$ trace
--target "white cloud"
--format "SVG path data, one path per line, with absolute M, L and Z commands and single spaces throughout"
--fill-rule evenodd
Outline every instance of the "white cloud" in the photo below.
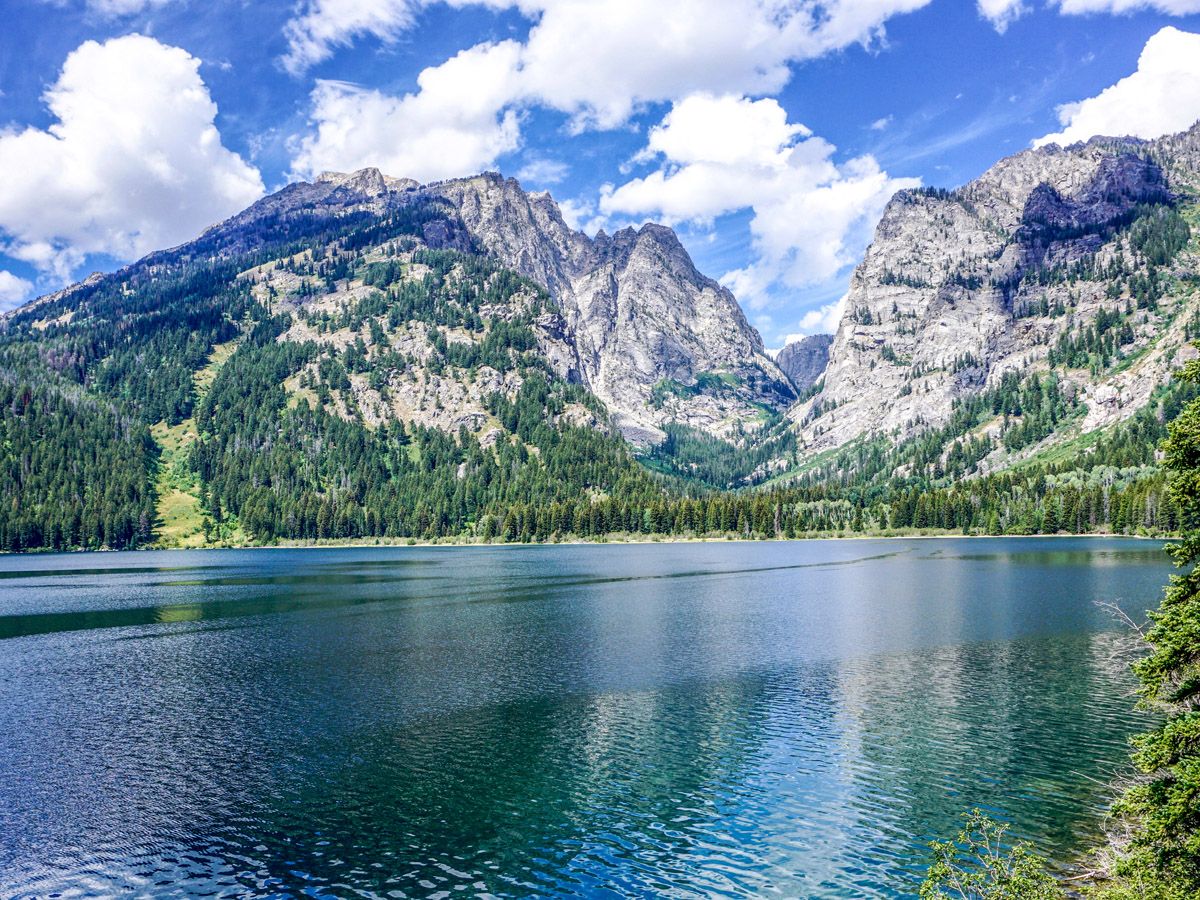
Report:
M 1030 11 L 1028 6 L 1021 0 L 977 0 L 977 9 L 982 16 L 990 21 L 999 33 L 1003 34 L 1011 23 Z
M 34 288 L 32 282 L 17 276 L 6 270 L 0 270 L 0 311 L 8 310 L 20 305 L 32 295 Z
M 824 3 L 771 0 L 654 0 L 540 0 L 541 17 L 530 33 L 522 58 L 522 86 L 526 95 L 545 105 L 573 114 L 577 127 L 611 128 L 621 124 L 642 104 L 674 99 L 698 91 L 756 94 L 777 92 L 790 78 L 788 63 L 819 56 L 857 43 L 880 43 L 887 18 L 925 6 L 928 0 L 833 0 Z
M 843 294 L 839 299 L 831 303 L 823 305 L 817 309 L 806 312 L 798 324 L 802 333 L 788 335 L 785 344 L 798 340 L 807 335 L 816 334 L 831 334 L 836 332 L 843 316 L 847 300 L 847 294 Z
M 482 44 L 463 51 L 440 65 L 420 72 L 417 93 L 396 97 L 341 82 L 319 81 L 312 95 L 315 132 L 302 139 L 292 165 L 297 174 L 308 177 L 325 170 L 347 171 L 374 165 L 390 175 L 428 181 L 478 172 L 519 146 L 519 126 L 516 111 L 504 109 L 512 93 L 511 82 L 520 45 L 507 41 L 496 44 Z
M 1093 14 L 1097 13 L 1126 14 L 1144 10 L 1149 10 L 1171 15 L 1185 15 L 1200 12 L 1200 0 L 1059 0 L 1058 4 L 1063 14 Z
M 583 230 L 583 223 L 589 218 L 595 215 L 594 204 L 569 198 L 556 200 L 564 220 L 569 227 L 575 230 Z
M 566 198 L 556 200 L 564 220 L 569 227 L 594 237 L 607 223 L 606 218 L 597 212 L 596 204 L 590 200 Z
M 443 0 L 452 7 L 483 6 L 495 9 L 516 9 L 533 22 L 523 63 L 531 91 L 555 108 L 579 111 L 607 128 L 624 120 L 637 102 L 668 99 L 695 90 L 754 92 L 776 89 L 788 80 L 787 62 L 819 56 L 856 43 L 878 43 L 884 39 L 884 24 L 890 17 L 926 6 L 931 0 L 656 0 L 652 4 L 643 0 Z M 290 47 L 282 62 L 293 72 L 300 72 L 362 36 L 390 42 L 414 24 L 417 13 L 437 0 L 305 0 L 284 29 Z M 99 0 L 103 2 L 135 2 L 139 0 Z
M 722 281 L 754 309 L 768 305 L 773 286 L 800 287 L 828 282 L 857 260 L 887 202 L 896 190 L 918 184 L 916 180 L 891 178 L 870 155 L 858 157 L 839 165 L 832 160 L 836 148 L 803 126 L 788 122 L 786 113 L 775 99 L 750 100 L 738 96 L 695 94 L 675 104 L 661 124 L 652 129 L 647 147 L 639 157 L 662 159 L 661 167 L 648 175 L 602 190 L 600 209 L 607 215 L 653 215 L 671 223 L 690 221 L 705 223 L 720 215 L 747 208 L 754 210 L 750 226 L 756 258 L 749 266 L 726 274 Z
M 284 32 L 288 42 L 288 51 L 281 61 L 289 72 L 297 74 L 330 57 L 336 48 L 349 46 L 356 37 L 372 36 L 388 44 L 413 24 L 417 12 L 422 4 L 417 0 L 306 0 L 299 8 L 299 14 L 285 25 Z
M 516 173 L 516 178 L 524 184 L 542 185 L 555 184 L 559 183 L 565 179 L 569 173 L 569 166 L 561 161 L 542 158 L 536 158 L 527 161 Z
M 45 130 L 33 128 L 0 132 L 0 171 L 19 174 L 0 185 L 0 231 L 7 235 L 6 253 L 67 278 L 88 253 L 104 253 L 127 260 L 192 237 L 208 225 L 243 208 L 264 193 L 259 173 L 223 146 L 214 122 L 217 109 L 198 73 L 199 61 L 186 52 L 138 34 L 101 42 L 87 41 L 69 55 L 57 80 L 43 96 L 56 121 Z
M 807 311 L 795 325 L 800 330 L 784 335 L 781 342 L 781 348 L 800 341 L 809 336 L 817 334 L 835 334 L 838 328 L 845 310 L 848 294 L 843 294 L 836 300 Z M 774 351 L 775 355 L 780 351 Z
M 1064 130 L 1034 140 L 1034 147 L 1053 142 L 1064 145 L 1087 140 L 1095 135 L 1152 138 L 1187 129 L 1200 118 L 1200 35 L 1181 31 L 1169 26 L 1160 30 L 1148 40 L 1139 58 L 1137 71 L 1093 97 L 1059 107 L 1057 114 Z
M 889 114 L 889 115 L 877 119 L 870 124 L 870 129 L 876 131 L 884 131 L 891 125 L 894 120 L 894 116 Z
M 295 5 L 296 15 L 285 24 L 284 33 L 289 49 L 279 60 L 292 75 L 299 75 L 311 67 L 330 58 L 339 49 L 351 46 L 358 38 L 371 37 L 386 45 L 394 42 L 406 31 L 414 26 L 421 11 L 440 2 L 451 7 L 482 6 L 497 9 L 518 8 L 531 18 L 539 14 L 543 3 L 555 1 L 529 2 L 522 0 L 299 0 Z M 173 0 L 90 0 L 101 3 L 165 3 Z
M 569 114 L 572 130 L 618 128 L 646 104 L 674 100 L 694 92 L 761 94 L 780 90 L 790 78 L 789 64 L 856 44 L 879 45 L 885 40 L 884 23 L 893 16 L 923 7 L 931 0 L 582 0 L 446 0 L 451 5 L 517 9 L 533 23 L 525 43 L 480 44 L 423 73 L 419 92 L 400 97 L 325 82 L 315 91 L 312 118 L 319 132 L 303 140 L 294 167 L 298 173 L 323 167 L 347 169 L 369 162 L 384 167 L 404 163 L 396 175 L 432 170 L 445 175 L 464 175 L 488 166 L 519 143 L 519 120 L 508 114 L 536 104 Z M 390 42 L 412 25 L 419 10 L 433 0 L 307 0 L 286 28 L 290 46 L 283 64 L 296 74 L 363 35 Z M 468 70 L 476 62 L 480 79 L 470 85 L 485 97 L 479 102 L 464 88 L 427 98 L 426 75 L 444 70 Z M 406 124 L 411 114 L 441 130 L 446 139 L 421 140 L 419 127 Z M 347 117 L 367 112 L 385 117 L 386 124 Z M 396 137 L 416 142 L 410 150 L 396 148 Z M 458 115 L 450 104 L 466 102 L 470 114 Z
M 1047 5 L 1056 5 L 1063 15 L 1112 14 L 1129 14 L 1140 11 L 1155 11 L 1163 14 L 1180 16 L 1200 12 L 1200 0 L 1047 0 Z M 1003 34 L 1010 24 L 1031 11 L 1031 7 L 1022 0 L 977 0 L 978 13 L 991 22 L 998 32 Z
M 40 0 L 46 4 L 64 8 L 81 6 L 89 13 L 108 19 L 115 19 L 128 17 L 169 5 L 177 0 Z

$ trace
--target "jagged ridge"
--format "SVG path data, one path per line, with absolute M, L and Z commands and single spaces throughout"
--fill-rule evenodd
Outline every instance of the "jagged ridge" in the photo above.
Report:
M 1081 411 L 1039 442 L 1014 453 L 1002 440 L 1004 430 L 1017 423 L 1002 419 L 979 426 L 995 447 L 980 463 L 981 470 L 1003 467 L 1051 443 L 1114 424 L 1135 414 L 1193 351 L 1187 344 L 1195 311 L 1196 243 L 1161 248 L 1162 233 L 1195 220 L 1200 136 L 1200 127 L 1154 142 L 1102 138 L 1065 148 L 1052 145 L 1010 156 L 960 190 L 903 190 L 888 205 L 865 257 L 853 274 L 846 308 L 830 350 L 821 392 L 790 411 L 799 437 L 794 465 L 831 449 L 880 435 L 895 445 L 948 423 L 963 399 L 997 387 L 1008 374 L 1055 373 L 1061 393 Z

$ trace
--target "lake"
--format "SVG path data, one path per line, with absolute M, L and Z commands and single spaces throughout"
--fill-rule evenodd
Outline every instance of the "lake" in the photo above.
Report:
M 1137 619 L 1157 604 L 1171 567 L 1159 544 L 1131 539 L 1001 539 L 149 552 L 0 557 L 0 896 L 435 896 L 455 894 L 910 896 L 921 880 L 927 841 L 954 834 L 962 812 L 979 805 L 1059 860 L 1070 861 L 1095 831 L 1111 777 L 1126 763 L 1128 737 L 1147 723 L 1133 708 L 1125 635 L 1095 600 L 1114 600 Z

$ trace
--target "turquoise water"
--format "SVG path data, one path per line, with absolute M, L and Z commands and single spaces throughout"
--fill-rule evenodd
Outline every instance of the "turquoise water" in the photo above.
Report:
M 963 811 L 981 805 L 1062 861 L 1072 859 L 1102 813 L 1107 782 L 1126 760 L 1128 736 L 1145 724 L 1132 710 L 1131 681 L 1119 653 L 1128 641 L 1094 600 L 1116 600 L 1135 618 L 1156 605 L 1170 567 L 1158 544 L 1118 539 L 942 539 L 741 544 L 155 552 L 0 557 L 0 896 L 427 896 L 440 894 L 910 896 L 920 880 L 927 840 L 952 834 Z

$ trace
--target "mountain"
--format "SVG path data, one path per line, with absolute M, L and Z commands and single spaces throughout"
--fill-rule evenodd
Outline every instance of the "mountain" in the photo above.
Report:
M 654 444 L 663 440 L 662 424 L 673 421 L 723 438 L 764 413 L 784 411 L 796 397 L 790 383 L 766 353 L 759 335 L 747 322 L 732 293 L 698 272 L 672 229 L 650 224 L 591 239 L 567 227 L 549 194 L 526 195 L 516 181 L 485 175 L 428 186 L 427 193 L 449 199 L 479 247 L 506 265 L 546 287 L 562 311 L 575 352 L 574 373 L 607 406 L 622 433 L 637 444 Z
M 890 202 L 852 283 L 837 334 L 797 341 L 772 360 L 730 293 L 697 271 L 673 232 L 655 224 L 589 237 L 568 227 L 553 200 L 493 174 L 423 185 L 368 169 L 289 185 L 189 242 L 34 301 L 0 319 L 0 549 L 221 545 L 335 538 L 544 540 L 615 533 L 773 536 L 936 528 L 981 532 L 1173 530 L 1180 521 L 1154 457 L 1166 423 L 1196 391 L 1171 379 L 1200 333 L 1200 127 L 1156 142 L 1106 139 L 1017 153 L 961 189 L 902 191 Z
M 264 200 L 220 228 L 270 227 L 275 220 L 323 210 L 340 214 L 364 210 L 383 216 L 397 210 L 439 208 L 451 211 L 450 219 L 433 219 L 420 235 L 427 246 L 483 253 L 546 289 L 562 319 L 544 324 L 563 342 L 552 358 L 559 376 L 583 384 L 606 405 L 619 431 L 636 445 L 661 442 L 664 422 L 675 421 L 714 435 L 727 435 L 748 418 L 785 410 L 796 397 L 790 383 L 763 349 L 762 341 L 728 290 L 699 273 L 672 230 L 652 224 L 592 238 L 567 226 L 555 201 L 547 194 L 529 194 L 515 181 L 492 173 L 422 186 L 411 180 L 388 178 L 373 168 L 349 174 L 327 173 L 312 184 L 295 184 Z
M 787 344 L 778 354 L 775 359 L 777 365 L 789 378 L 797 390 L 803 393 L 813 387 L 822 376 L 828 364 L 833 335 L 818 334 L 806 336 L 799 340 Z
M 290 185 L 190 242 L 35 301 L 0 320 L 0 484 L 10 502 L 0 507 L 0 548 L 127 546 L 368 536 L 425 537 L 463 533 L 511 537 L 645 528 L 647 506 L 672 488 L 637 463 L 629 448 L 663 442 L 668 422 L 711 437 L 754 430 L 756 423 L 777 422 L 796 395 L 727 291 L 699 273 L 671 230 L 653 225 L 590 238 L 567 227 L 554 201 L 493 174 L 423 186 L 369 169 Z
M 868 446 L 888 448 L 887 472 L 909 458 L 896 450 L 935 443 L 937 452 L 922 450 L 929 472 L 946 471 L 949 460 L 970 456 L 968 464 L 950 467 L 951 474 L 996 471 L 1039 456 L 1056 444 L 1082 445 L 1157 402 L 1171 387 L 1171 373 L 1196 353 L 1189 342 L 1200 334 L 1197 286 L 1200 165 L 1200 124 L 1185 133 L 1153 141 L 1101 138 L 1068 147 L 1050 145 L 1005 158 L 976 180 L 956 190 L 920 189 L 899 192 L 888 204 L 864 259 L 855 272 L 820 390 L 790 411 L 797 442 L 787 464 L 792 471 L 812 471 L 809 461 L 843 448 L 844 461 Z

